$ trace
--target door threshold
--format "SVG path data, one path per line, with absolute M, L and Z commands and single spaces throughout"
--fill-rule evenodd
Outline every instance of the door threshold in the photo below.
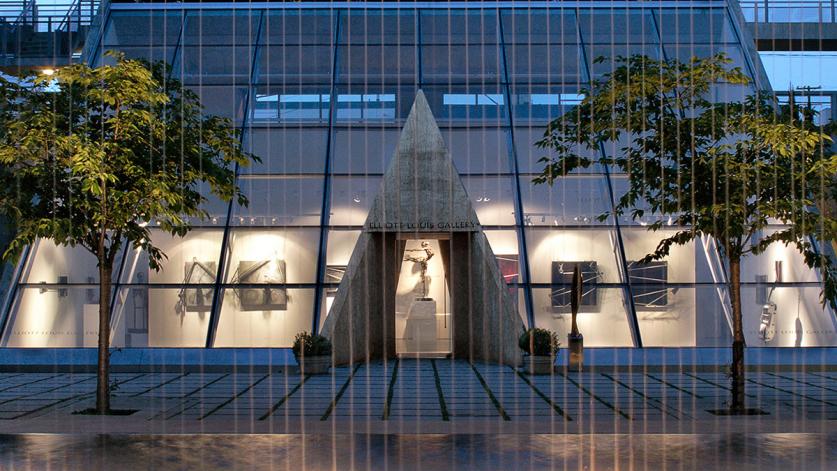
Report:
M 451 352 L 403 352 L 396 355 L 399 359 L 446 359 L 451 357 Z

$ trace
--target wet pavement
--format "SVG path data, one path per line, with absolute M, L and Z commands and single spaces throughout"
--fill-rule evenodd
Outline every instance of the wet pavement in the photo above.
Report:
M 676 434 L 598 435 L 494 434 L 464 435 L 336 434 L 294 435 L 37 435 L 0 435 L 0 468 L 11 470 L 191 470 L 198 469 L 217 470 L 236 469 L 259 470 L 378 470 L 479 470 L 542 469 L 605 470 L 613 469 L 656 470 L 670 469 L 683 470 L 828 470 L 837 463 L 837 434 Z
M 195 373 L 145 372 L 112 374 L 114 408 L 138 410 L 123 421 L 146 426 L 145 430 L 154 431 L 156 427 L 179 427 L 185 432 L 209 427 L 212 431 L 295 432 L 303 430 L 303 424 L 326 425 L 332 422 L 368 422 L 378 425 L 369 432 L 397 423 L 428 424 L 434 423 L 455 424 L 486 422 L 534 427 L 529 431 L 589 431 L 588 423 L 612 424 L 611 433 L 641 424 L 656 424 L 689 432 L 691 424 L 705 420 L 727 427 L 708 411 L 728 407 L 729 379 L 723 372 L 671 371 L 608 371 L 572 373 L 562 371 L 550 376 L 528 376 L 510 367 L 445 360 L 401 360 L 332 369 L 331 375 L 301 376 L 294 372 L 259 372 Z M 25 431 L 60 431 L 75 423 L 84 428 L 86 418 L 71 414 L 94 405 L 95 375 L 87 373 L 0 373 L 0 432 Z M 748 406 L 768 413 L 760 422 L 775 424 L 769 431 L 790 431 L 781 427 L 788 422 L 819 425 L 837 423 L 837 373 L 830 371 L 763 371 L 747 373 Z M 219 422 L 233 425 L 213 429 Z

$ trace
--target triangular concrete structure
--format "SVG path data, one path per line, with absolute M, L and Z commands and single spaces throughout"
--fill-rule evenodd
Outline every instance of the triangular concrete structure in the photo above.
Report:
M 516 342 L 524 326 L 465 189 L 448 153 L 440 131 L 423 93 L 419 91 L 401 134 L 395 155 L 370 210 L 364 229 L 355 247 L 331 308 L 321 330 L 334 344 L 334 362 L 339 364 L 393 357 L 395 353 L 395 291 L 404 250 L 404 238 L 443 237 L 450 240 L 449 249 L 442 252 L 451 297 L 453 357 L 517 365 L 522 357 Z

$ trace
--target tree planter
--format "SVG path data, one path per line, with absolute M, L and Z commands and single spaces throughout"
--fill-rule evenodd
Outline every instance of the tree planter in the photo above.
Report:
M 570 333 L 568 336 L 568 361 L 567 366 L 569 371 L 579 372 L 583 370 L 583 359 L 584 355 L 583 350 L 583 335 L 579 333 L 574 334 Z
M 307 375 L 311 375 L 328 374 L 332 361 L 331 355 L 318 355 L 316 356 L 309 356 L 297 358 L 301 373 Z
M 553 373 L 553 367 L 556 356 L 528 355 L 524 357 L 524 365 L 526 373 L 530 375 L 549 375 Z

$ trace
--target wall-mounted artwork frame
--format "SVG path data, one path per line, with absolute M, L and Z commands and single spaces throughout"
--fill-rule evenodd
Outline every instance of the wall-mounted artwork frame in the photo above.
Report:
M 634 306 L 639 309 L 659 309 L 668 307 L 668 288 L 666 284 L 668 280 L 668 265 L 666 261 L 652 261 L 641 265 L 638 261 L 628 261 L 627 265 L 629 278 L 633 294 Z
M 185 286 L 181 290 L 179 296 L 179 302 L 181 311 L 188 312 L 208 312 L 211 308 L 214 289 L 212 286 Z M 193 285 L 200 284 L 207 285 L 214 284 L 217 272 L 217 263 L 214 261 L 203 261 L 193 258 L 193 260 L 184 263 L 184 278 L 183 283 L 186 285 Z
M 495 255 L 500 271 L 501 275 L 506 283 L 509 287 L 509 292 L 514 303 L 517 305 L 518 301 L 518 287 L 513 285 L 520 281 L 519 256 L 518 254 L 499 254 Z
M 551 303 L 554 312 L 569 312 L 571 305 L 571 290 L 574 267 L 578 265 L 583 278 L 583 290 L 580 307 L 588 312 L 598 306 L 598 290 L 596 285 L 600 280 L 601 275 L 597 261 L 552 261 L 552 282 Z
M 286 283 L 286 266 L 284 260 L 273 259 L 269 260 L 243 260 L 239 261 L 237 270 L 233 278 L 237 283 L 249 285 L 258 284 L 274 285 Z M 288 297 L 286 288 L 273 286 L 256 287 L 252 286 L 238 287 L 236 291 L 239 301 L 240 311 L 282 311 L 287 310 Z

